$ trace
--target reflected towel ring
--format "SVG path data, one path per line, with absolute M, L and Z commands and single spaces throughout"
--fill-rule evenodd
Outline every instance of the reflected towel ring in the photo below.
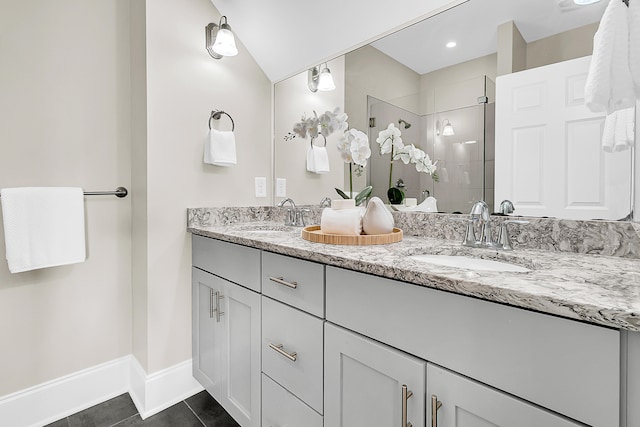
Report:
M 226 115 L 231 120 L 232 126 L 232 131 L 236 130 L 235 129 L 235 124 L 233 119 L 229 114 L 222 110 L 213 110 L 211 113 L 209 121 L 209 129 L 211 129 L 211 120 L 218 120 L 220 119 L 222 114 Z
M 326 147 L 327 141 L 326 137 L 324 135 L 320 134 L 319 136 L 322 136 L 324 139 L 324 147 Z M 314 145 L 313 143 L 315 138 L 311 138 L 310 143 L 311 147 L 315 146 Z

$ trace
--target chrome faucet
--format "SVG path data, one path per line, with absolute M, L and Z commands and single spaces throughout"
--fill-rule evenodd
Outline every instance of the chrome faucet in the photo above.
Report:
M 499 209 L 499 213 L 506 215 L 514 212 L 515 209 L 513 203 L 509 200 L 506 199 L 501 202 Z
M 470 214 L 471 221 L 469 224 L 472 228 L 474 222 L 477 221 L 480 226 L 480 238 L 474 242 L 473 246 L 490 247 L 488 248 L 495 247 L 495 243 L 493 242 L 491 228 L 491 224 L 489 208 L 486 202 L 482 201 L 477 201 L 472 207 Z
M 280 207 L 284 207 L 288 203 L 292 206 L 286 210 L 285 222 L 284 226 L 290 226 L 295 225 L 297 213 L 296 215 L 297 210 L 296 206 L 294 202 L 291 198 L 285 198 L 276 206 Z
M 321 200 L 320 205 L 321 208 L 327 207 L 331 207 L 331 200 L 329 197 L 325 197 Z

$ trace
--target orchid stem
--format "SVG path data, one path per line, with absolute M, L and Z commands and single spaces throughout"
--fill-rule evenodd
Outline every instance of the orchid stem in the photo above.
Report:
M 393 144 L 391 150 L 390 165 L 389 180 L 389 184 L 388 188 L 391 188 L 392 186 L 392 177 L 393 165 L 394 153 L 394 149 Z
M 350 183 L 349 181 L 350 188 L 349 186 L 350 192 L 350 198 L 353 198 L 353 188 L 352 169 L 352 163 L 349 163 L 349 175 Z

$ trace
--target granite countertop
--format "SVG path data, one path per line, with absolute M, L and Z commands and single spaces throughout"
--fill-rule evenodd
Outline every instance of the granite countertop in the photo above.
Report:
M 355 246 L 333 245 L 309 242 L 301 238 L 301 228 L 285 227 L 280 223 L 266 221 L 209 226 L 193 225 L 187 229 L 193 233 L 272 252 L 393 279 L 409 283 L 514 306 L 615 328 L 640 331 L 640 260 L 618 257 L 520 249 L 508 252 L 464 247 L 458 242 L 427 237 L 404 236 L 403 241 L 387 245 Z M 522 273 L 481 271 L 473 271 L 422 263 L 407 257 L 418 254 L 430 254 L 469 255 L 473 257 L 503 261 L 527 267 L 531 271 Z

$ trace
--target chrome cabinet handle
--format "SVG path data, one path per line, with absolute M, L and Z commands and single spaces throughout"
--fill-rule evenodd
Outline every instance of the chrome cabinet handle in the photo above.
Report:
M 443 403 L 437 399 L 437 395 L 431 395 L 431 427 L 437 427 L 438 423 L 437 418 L 437 411 L 442 407 Z
M 215 309 L 214 308 L 214 293 L 213 289 L 208 289 L 210 290 L 209 301 L 210 306 L 209 308 L 209 312 L 210 318 L 213 318 Z
M 215 306 L 214 311 L 216 314 L 216 320 L 219 324 L 220 320 L 220 317 L 225 314 L 225 313 L 221 311 L 220 304 L 220 300 L 224 298 L 224 297 L 219 291 L 215 291 L 214 294 L 215 302 Z
M 408 390 L 407 386 L 403 384 L 402 389 L 402 421 L 401 427 L 412 427 L 411 423 L 407 421 L 408 415 L 407 417 L 408 407 L 408 399 L 413 396 L 413 392 Z
M 289 353 L 284 350 L 282 344 L 275 344 L 271 343 L 270 342 L 269 347 L 288 359 L 294 362 L 297 360 L 297 353 L 295 352 Z
M 290 288 L 295 289 L 297 288 L 297 282 L 288 282 L 283 280 L 283 277 L 269 277 L 269 281 L 270 280 L 281 285 L 283 285 Z

